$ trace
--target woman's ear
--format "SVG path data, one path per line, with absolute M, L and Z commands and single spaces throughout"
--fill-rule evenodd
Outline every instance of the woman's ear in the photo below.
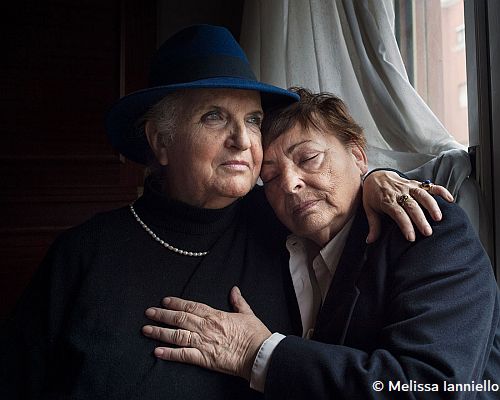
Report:
M 363 148 L 360 146 L 356 144 L 352 144 L 351 147 L 351 152 L 354 158 L 356 166 L 358 167 L 360 171 L 360 175 L 365 175 L 368 169 L 368 163 L 366 154 Z
M 168 159 L 167 148 L 160 134 L 155 125 L 151 121 L 147 121 L 144 127 L 145 133 L 149 144 L 157 160 L 160 165 L 164 166 L 168 165 Z

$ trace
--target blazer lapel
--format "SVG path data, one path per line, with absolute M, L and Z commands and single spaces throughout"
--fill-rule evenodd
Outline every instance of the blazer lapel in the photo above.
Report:
M 351 317 L 353 311 L 360 292 L 356 286 L 356 282 L 365 263 L 366 257 L 366 238 L 368 231 L 368 223 L 363 208 L 359 207 L 357 214 L 334 276 L 323 305 L 319 313 L 312 339 L 326 343 L 339 344 L 344 343 Z

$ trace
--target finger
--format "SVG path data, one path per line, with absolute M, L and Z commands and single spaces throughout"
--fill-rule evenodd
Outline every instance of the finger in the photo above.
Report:
M 142 334 L 148 337 L 162 342 L 179 346 L 188 347 L 196 347 L 198 342 L 197 338 L 197 334 L 187 330 L 179 329 L 174 329 L 158 327 L 156 326 L 147 325 L 142 328 Z
M 432 195 L 437 195 L 449 202 L 453 202 L 454 198 L 452 194 L 444 187 L 440 185 L 432 185 L 429 191 L 429 193 L 434 194 Z
M 404 209 L 395 201 L 385 206 L 383 211 L 391 217 L 396 223 L 400 229 L 403 235 L 408 241 L 413 242 L 415 239 L 415 232 L 410 218 Z
M 366 214 L 368 222 L 369 227 L 369 231 L 368 235 L 365 242 L 369 244 L 375 242 L 378 238 L 380 236 L 381 228 L 380 216 L 370 208 L 366 210 Z
M 254 315 L 254 314 L 251 308 L 243 297 L 238 287 L 234 286 L 231 290 L 230 295 L 230 301 L 235 311 L 243 314 Z
M 198 349 L 185 347 L 179 348 L 157 347 L 154 351 L 154 355 L 158 358 L 163 360 L 179 362 L 192 364 L 204 367 L 204 360 L 201 353 Z
M 428 192 L 423 189 L 419 188 L 411 188 L 410 191 L 410 195 L 423 207 L 428 211 L 434 221 L 439 221 L 442 219 L 442 215 L 441 211 L 437 202 Z
M 197 302 L 185 300 L 180 298 L 174 297 L 165 297 L 162 302 L 163 305 L 170 310 L 181 311 L 201 317 L 205 317 L 214 313 L 215 309 L 205 304 Z
M 429 224 L 418 202 L 414 199 L 411 196 L 408 201 L 402 207 L 408 216 L 413 222 L 417 228 L 424 236 L 428 236 L 432 235 L 432 229 Z
M 192 331 L 199 331 L 203 324 L 203 319 L 193 314 L 188 313 L 183 311 L 175 311 L 153 307 L 146 310 L 145 314 L 149 319 L 169 325 L 185 329 Z

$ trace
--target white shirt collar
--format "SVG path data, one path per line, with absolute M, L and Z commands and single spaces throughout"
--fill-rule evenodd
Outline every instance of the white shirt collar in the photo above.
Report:
M 354 216 L 349 219 L 349 220 L 344 226 L 325 246 L 320 250 L 320 254 L 329 270 L 333 277 L 339 261 L 344 248 L 352 226 L 354 220 Z
M 334 238 L 329 241 L 312 260 L 312 267 L 318 284 L 321 291 L 321 295 L 324 301 L 328 291 L 353 223 L 355 217 L 351 217 L 349 220 Z M 287 239 L 286 244 L 287 248 L 290 253 L 290 270 L 302 315 L 306 315 L 306 312 L 302 311 L 301 303 L 307 302 L 312 295 L 311 289 L 311 284 L 306 282 L 304 287 L 302 276 L 307 273 L 308 263 L 307 249 L 311 247 L 308 239 L 302 238 L 292 234 Z

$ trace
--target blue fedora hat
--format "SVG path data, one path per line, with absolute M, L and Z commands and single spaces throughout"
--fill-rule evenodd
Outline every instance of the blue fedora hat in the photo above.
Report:
M 180 89 L 213 88 L 228 88 L 260 91 L 263 109 L 289 104 L 299 99 L 298 95 L 283 89 L 257 81 L 242 49 L 226 28 L 208 25 L 195 25 L 184 29 L 175 34 L 162 44 L 154 56 L 151 65 L 149 87 L 123 97 L 113 106 L 107 116 L 106 123 L 107 133 L 113 147 L 129 159 L 145 165 L 152 156 L 145 134 L 137 126 L 137 121 L 156 103 L 166 95 Z

